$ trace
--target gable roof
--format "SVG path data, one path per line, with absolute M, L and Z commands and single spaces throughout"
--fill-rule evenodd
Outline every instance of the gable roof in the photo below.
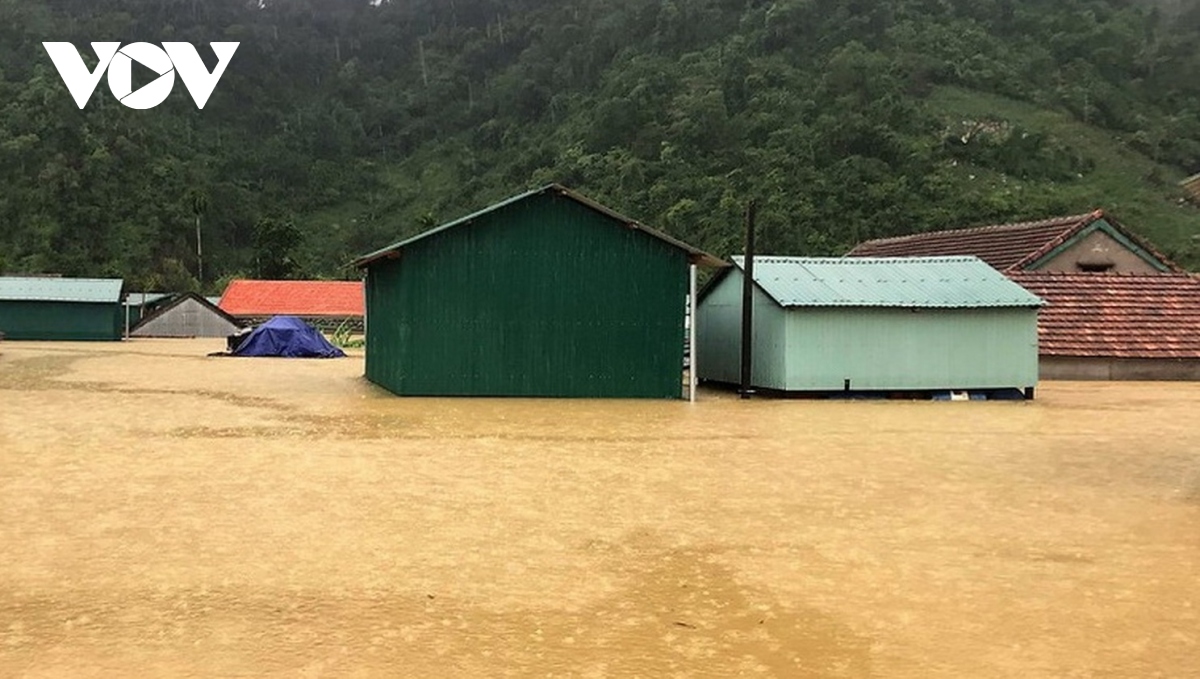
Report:
M 1025 288 L 1047 300 L 1048 304 L 1042 311 L 1039 323 L 1040 354 L 1049 356 L 1139 358 L 1181 358 L 1200 359 L 1200 277 L 1188 274 L 1102 274 L 1047 272 L 1015 272 L 1010 276 Z
M 564 196 L 632 229 L 638 230 L 686 252 L 693 263 L 713 267 L 724 267 L 728 264 L 722 260 L 625 216 L 559 184 L 552 184 L 518 195 L 466 216 L 360 257 L 352 263 L 357 267 L 365 267 L 379 260 L 389 258 L 407 246 L 453 228 L 468 225 L 481 216 L 535 196 L 548 194 Z
M 235 317 L 263 317 L 281 315 L 288 315 L 304 317 L 350 317 L 363 316 L 365 304 L 363 283 L 358 281 L 284 281 L 238 279 L 230 282 L 220 301 L 219 308 Z
M 171 311 L 189 300 L 193 300 L 223 319 L 236 326 L 242 325 L 233 316 L 212 303 L 206 298 L 195 293 L 190 292 L 177 295 L 167 303 L 156 309 L 138 322 L 131 331 L 135 332 L 140 328 L 171 312 Z
M 1025 270 L 1056 254 L 1059 249 L 1097 229 L 1103 230 L 1154 266 L 1165 272 L 1177 272 L 1182 270 L 1165 256 L 1100 210 L 1091 213 L 1034 221 L 920 233 L 862 242 L 847 254 L 852 257 L 890 257 L 975 255 L 1002 272 Z
M 976 257 L 882 258 L 809 258 L 757 256 L 754 263 L 755 284 L 782 307 L 869 307 L 936 308 L 1039 307 L 1043 302 Z M 736 257 L 732 259 L 737 270 L 744 271 L 744 258 Z
M 124 282 L 120 279 L 97 279 L 50 277 L 0 277 L 0 300 L 15 301 L 71 302 L 90 303 L 117 303 L 121 301 Z

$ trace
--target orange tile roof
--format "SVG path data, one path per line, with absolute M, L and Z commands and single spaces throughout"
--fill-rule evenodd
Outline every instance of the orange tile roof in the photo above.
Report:
M 289 281 L 233 280 L 228 286 L 222 296 L 219 307 L 228 314 L 241 317 L 263 317 L 279 315 L 291 315 L 305 317 L 360 317 L 364 315 L 364 290 L 362 282 L 326 281 Z
M 1096 221 L 1103 219 L 1171 270 L 1180 270 L 1168 258 L 1120 225 L 1100 209 L 1090 213 L 1035 221 L 920 233 L 868 241 L 860 244 L 847 254 L 853 257 L 897 257 L 975 255 L 1000 271 L 1018 271 L 1036 263 Z
M 1109 274 L 1042 272 L 1013 272 L 1008 275 L 1023 287 L 1047 301 L 1039 320 L 1040 353 L 1045 356 L 1179 359 L 1200 359 L 1200 277 L 1189 274 Z

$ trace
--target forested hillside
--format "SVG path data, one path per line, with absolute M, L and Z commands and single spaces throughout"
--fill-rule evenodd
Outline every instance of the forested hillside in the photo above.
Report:
M 1107 208 L 1188 266 L 1200 267 L 1200 209 L 1182 204 L 1178 180 L 1200 170 L 1200 0 L 1055 0 L 317 0 L 0 0 L 0 271 L 125 276 L 134 287 L 214 290 L 231 275 L 353 277 L 344 264 L 354 256 L 538 184 L 560 181 L 647 223 L 718 254 L 737 252 L 741 212 L 750 197 L 760 202 L 763 248 L 782 254 L 837 254 L 865 237 Z M 133 111 L 117 103 L 103 80 L 84 111 L 77 108 L 40 42 L 71 40 L 94 66 L 88 42 L 241 41 L 241 45 L 206 107 L 199 111 L 181 84 L 159 108 Z M 197 225 L 204 244 L 202 281 L 196 250 Z

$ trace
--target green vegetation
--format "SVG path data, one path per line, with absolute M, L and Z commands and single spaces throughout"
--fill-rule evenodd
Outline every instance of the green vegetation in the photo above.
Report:
M 353 334 L 352 329 L 348 321 L 343 321 L 328 337 L 330 342 L 336 346 L 343 349 L 360 349 L 365 348 L 365 339 L 360 336 L 357 337 Z
M 1200 210 L 1181 204 L 1177 180 L 1200 169 L 1200 3 L 1195 0 L 773 0 L 267 0 L 0 0 L 0 271 L 124 276 L 136 287 L 210 290 L 229 275 L 349 277 L 352 257 L 536 185 L 557 180 L 718 255 L 738 251 L 741 214 L 747 199 L 759 200 L 763 247 L 782 254 L 835 254 L 868 237 L 1108 208 L 1184 264 L 1200 268 Z M 88 41 L 104 41 L 237 40 L 242 44 L 204 111 L 198 111 L 182 86 L 159 108 L 138 112 L 117 104 L 102 81 L 86 110 L 78 110 L 39 42 L 69 39 L 89 57 Z M 198 224 L 204 240 L 203 281 L 194 241 Z

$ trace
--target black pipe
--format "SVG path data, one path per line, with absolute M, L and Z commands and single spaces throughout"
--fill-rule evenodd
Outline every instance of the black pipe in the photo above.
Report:
M 753 393 L 752 376 L 753 307 L 756 203 L 751 201 L 746 210 L 746 234 L 742 307 L 741 370 L 741 399 L 749 399 Z

